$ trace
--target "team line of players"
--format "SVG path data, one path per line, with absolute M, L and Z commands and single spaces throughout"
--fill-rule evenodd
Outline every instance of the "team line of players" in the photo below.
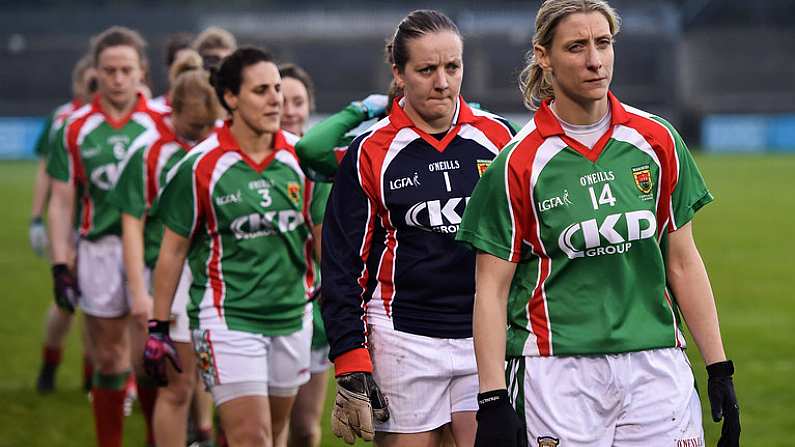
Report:
M 331 430 L 350 444 L 358 437 L 383 445 L 566 445 L 703 444 L 700 407 L 688 361 L 683 353 L 682 316 L 686 320 L 708 366 L 713 417 L 725 415 L 724 439 L 738 442 L 739 420 L 731 379 L 733 366 L 723 352 L 711 290 L 689 228 L 695 212 L 713 199 L 681 138 L 665 120 L 620 103 L 609 91 L 618 14 L 604 1 L 549 0 L 538 11 L 534 44 L 521 82 L 526 104 L 537 113 L 524 128 L 467 103 L 459 93 L 463 74 L 462 38 L 454 22 L 436 10 L 413 11 L 399 23 L 386 49 L 394 77 L 390 101 L 378 94 L 354 103 L 302 134 L 313 101 L 311 79 L 296 66 L 277 66 L 268 52 L 250 46 L 203 58 L 189 49 L 175 54 L 168 97 L 158 103 L 142 94 L 144 42 L 136 32 L 115 26 L 96 37 L 91 51 L 98 93 L 84 105 L 60 116 L 45 165 L 52 182 L 48 216 L 56 300 L 63 310 L 79 305 L 85 316 L 94 374 L 92 397 L 99 446 L 120 446 L 126 381 L 134 369 L 152 446 L 185 445 L 187 412 L 197 372 L 214 401 L 228 445 L 318 445 L 328 356 L 334 363 L 338 386 Z M 373 117 L 381 119 L 354 139 L 347 133 Z

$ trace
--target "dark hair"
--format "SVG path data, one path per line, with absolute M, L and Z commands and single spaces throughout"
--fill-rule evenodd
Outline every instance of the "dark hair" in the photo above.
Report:
M 147 61 L 145 53 L 146 43 L 144 39 L 138 32 L 128 28 L 119 26 L 112 26 L 99 34 L 92 39 L 92 53 L 95 67 L 98 63 L 100 54 L 107 48 L 118 46 L 127 46 L 131 47 L 137 52 L 142 68 L 146 69 Z
M 171 67 L 175 60 L 177 54 L 180 50 L 191 48 L 192 36 L 190 33 L 184 32 L 180 32 L 169 35 L 166 41 L 166 57 L 165 62 L 167 67 Z
M 407 43 L 409 40 L 419 38 L 427 34 L 448 31 L 455 33 L 459 38 L 463 39 L 459 30 L 455 23 L 443 13 L 433 10 L 415 10 L 408 14 L 398 25 L 390 41 L 387 42 L 385 50 L 388 64 L 397 66 L 398 70 L 402 72 L 409 58 Z
M 225 101 L 224 94 L 227 90 L 236 95 L 239 94 L 242 81 L 242 74 L 244 69 L 249 66 L 254 65 L 260 62 L 273 62 L 273 58 L 270 52 L 263 49 L 252 47 L 243 47 L 236 50 L 231 54 L 222 60 L 220 67 L 211 70 L 211 83 L 222 106 L 231 113 L 233 111 Z
M 309 74 L 299 66 L 292 63 L 287 63 L 279 66 L 279 71 L 282 78 L 292 78 L 297 80 L 302 83 L 307 91 L 310 112 L 315 110 L 315 95 L 313 82 Z

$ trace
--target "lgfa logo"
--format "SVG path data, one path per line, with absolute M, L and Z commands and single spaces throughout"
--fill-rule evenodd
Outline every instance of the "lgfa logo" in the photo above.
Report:
M 651 238 L 656 234 L 657 228 L 655 215 L 650 210 L 641 210 L 624 213 L 612 214 L 605 217 L 604 221 L 600 225 L 595 218 L 570 225 L 563 230 L 559 236 L 558 241 L 560 249 L 571 259 L 582 257 L 592 257 L 627 252 L 631 247 L 633 241 Z M 625 220 L 627 232 L 626 237 L 619 233 L 616 229 L 616 225 L 622 218 Z M 580 232 L 584 247 L 576 246 L 574 239 Z M 608 246 L 601 246 L 603 238 L 608 242 Z

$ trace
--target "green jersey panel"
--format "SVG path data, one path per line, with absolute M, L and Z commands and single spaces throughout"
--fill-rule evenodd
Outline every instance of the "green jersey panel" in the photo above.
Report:
M 368 119 L 361 109 L 353 105 L 349 105 L 339 112 L 331 116 L 309 129 L 306 133 L 296 144 L 295 149 L 303 166 L 319 174 L 319 179 L 328 179 L 333 178 L 337 171 L 342 152 L 352 141 L 353 137 L 346 137 L 347 133 L 359 126 L 363 122 Z
M 694 162 L 675 131 L 658 118 L 620 104 L 611 94 L 612 130 L 591 150 L 567 137 L 546 104 L 495 161 L 478 184 L 467 207 L 458 238 L 483 251 L 518 264 L 509 295 L 508 355 L 581 355 L 615 353 L 684 345 L 675 300 L 666 288 L 666 269 L 661 240 L 691 219 L 696 210 L 712 199 Z

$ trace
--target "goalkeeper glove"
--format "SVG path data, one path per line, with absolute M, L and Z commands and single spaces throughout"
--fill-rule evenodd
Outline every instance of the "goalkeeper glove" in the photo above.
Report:
M 56 304 L 58 307 L 70 313 L 74 312 L 80 293 L 77 280 L 66 264 L 60 263 L 52 266 L 52 271 L 54 287 L 54 296 Z
M 48 242 L 47 232 L 41 217 L 36 217 L 31 220 L 29 227 L 29 242 L 36 255 L 40 257 L 44 256 Z
M 388 403 L 375 382 L 371 374 L 366 372 L 355 372 L 337 377 L 337 391 L 334 408 L 332 414 L 332 430 L 337 437 L 341 437 L 348 444 L 353 445 L 357 436 L 366 441 L 372 441 L 375 433 L 374 424 L 383 423 L 389 419 Z
M 169 321 L 164 321 L 151 319 L 148 324 L 149 335 L 145 347 L 143 364 L 145 372 L 149 376 L 160 386 L 166 386 L 168 382 L 166 370 L 166 359 L 168 359 L 176 370 L 181 373 L 182 371 L 180 360 L 173 341 L 169 335 Z

